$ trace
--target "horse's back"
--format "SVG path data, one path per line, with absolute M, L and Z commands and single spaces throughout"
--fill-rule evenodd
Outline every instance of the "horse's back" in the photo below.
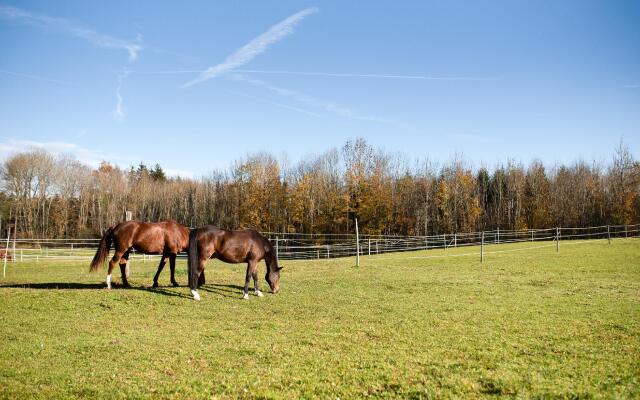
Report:
M 199 227 L 199 241 L 203 251 L 211 257 L 220 259 L 222 261 L 230 263 L 236 263 L 248 261 L 252 259 L 258 260 L 263 258 L 266 251 L 265 244 L 265 238 L 256 231 L 252 229 L 236 230 L 231 231 L 218 228 L 214 226 Z
M 133 248 L 140 252 L 160 254 L 167 250 L 170 252 L 178 252 L 184 250 L 188 245 L 188 229 L 174 221 L 149 222 L 141 221 L 128 221 L 118 224 L 114 230 L 114 238 L 122 247 Z

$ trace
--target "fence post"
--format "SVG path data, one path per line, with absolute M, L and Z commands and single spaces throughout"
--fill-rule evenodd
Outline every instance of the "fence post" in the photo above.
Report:
M 320 250 L 317 250 L 317 259 L 320 259 Z
M 628 227 L 629 226 L 625 225 L 625 239 L 628 238 Z
M 610 227 L 611 226 L 607 225 L 607 236 L 609 246 L 611 244 Z
M 533 230 L 532 228 L 531 230 L 531 242 L 533 242 L 534 241 Z
M 443 234 L 443 240 L 444 246 L 444 250 L 446 250 L 447 246 L 446 238 L 446 234 L 447 233 Z
M 376 245 L 376 254 L 379 254 L 379 250 L 378 241 L 377 239 L 375 243 Z
M 20 260 L 22 263 L 23 259 L 23 249 L 20 249 Z
M 7 238 L 5 250 L 4 255 L 3 277 L 4 279 L 6 276 L 6 270 L 7 258 L 9 250 L 10 236 L 11 229 L 9 227 Z
M 454 234 L 454 248 L 457 248 L 457 234 L 458 233 Z
M 428 236 L 425 236 L 425 250 L 428 250 Z
M 368 242 L 368 255 L 371 255 L 371 240 L 369 237 Z
M 329 244 L 326 245 L 327 253 L 327 259 L 331 258 L 330 257 L 330 249 Z
M 14 230 L 13 245 L 13 253 L 12 251 L 13 258 L 14 263 L 16 260 L 15 256 L 16 252 L 16 246 L 17 228 L 17 222 L 14 226 Z
M 481 264 L 483 261 L 483 255 L 484 239 L 484 230 L 481 235 Z
M 500 238 L 500 230 L 498 226 L 497 230 L 497 234 L 495 242 L 495 244 L 499 244 Z
M 559 252 L 559 248 L 560 234 L 560 229 L 558 226 L 556 229 L 556 248 L 557 252 Z
M 355 219 L 356 239 L 356 253 L 357 251 L 356 258 L 356 267 L 359 267 L 360 263 L 360 251 L 359 240 L 358 221 L 356 217 Z
M 279 251 L 279 240 L 277 235 L 276 238 L 276 244 L 275 248 L 276 254 L 276 261 L 278 261 Z

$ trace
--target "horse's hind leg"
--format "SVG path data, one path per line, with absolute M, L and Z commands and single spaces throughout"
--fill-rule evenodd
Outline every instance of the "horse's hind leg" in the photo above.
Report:
M 170 263 L 171 281 L 172 285 L 175 287 L 179 286 L 179 285 L 175 279 L 175 274 L 176 258 L 176 254 L 173 254 L 169 256 Z
M 122 282 L 124 287 L 129 288 L 131 287 L 127 279 L 127 270 L 129 254 L 129 251 L 126 251 L 122 257 L 119 262 L 122 278 Z
M 106 280 L 107 286 L 108 289 L 112 289 L 111 284 L 112 272 L 115 267 L 116 264 L 120 262 L 121 259 L 125 252 L 121 250 L 117 249 L 116 250 L 112 258 L 109 262 L 108 272 Z
M 155 288 L 158 287 L 158 282 L 159 276 L 164 267 L 166 263 L 166 258 L 163 254 L 161 257 L 161 259 L 158 268 L 153 280 L 153 286 L 151 286 Z M 172 278 L 173 276 L 173 270 L 172 272 Z

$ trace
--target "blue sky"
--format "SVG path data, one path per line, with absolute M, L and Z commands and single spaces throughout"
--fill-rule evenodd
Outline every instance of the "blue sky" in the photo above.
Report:
M 197 177 L 258 150 L 287 155 L 291 162 L 342 144 L 347 140 L 362 136 L 374 145 L 409 156 L 445 161 L 460 153 L 476 166 L 491 165 L 511 159 L 527 163 L 536 157 L 550 164 L 583 158 L 607 161 L 622 138 L 637 158 L 640 147 L 640 2 L 580 1 L 367 2 L 343 1 L 164 2 L 0 1 L 0 158 L 35 145 L 70 154 L 93 166 L 102 159 L 121 165 L 158 162 L 171 173 Z

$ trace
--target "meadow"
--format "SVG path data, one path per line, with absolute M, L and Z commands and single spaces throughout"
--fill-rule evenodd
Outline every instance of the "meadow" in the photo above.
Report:
M 518 398 L 640 398 L 640 240 L 615 239 L 610 245 L 605 241 L 561 245 L 559 254 L 554 247 L 497 253 L 491 251 L 520 250 L 529 244 L 486 246 L 485 262 L 463 253 L 478 252 L 477 248 L 420 251 L 363 257 L 357 269 L 354 258 L 305 261 L 282 261 L 282 292 L 276 295 L 267 293 L 267 284 L 260 280 L 266 297 L 241 300 L 245 266 L 212 261 L 207 268 L 207 285 L 199 290 L 203 301 L 193 302 L 186 287 L 170 288 L 168 267 L 162 274 L 160 289 L 150 289 L 157 262 L 135 260 L 131 266 L 131 289 L 104 290 L 104 270 L 90 275 L 87 261 L 34 261 L 9 263 L 6 278 L 0 281 L 0 394 L 1 398 L 342 398 L 477 398 L 499 396 Z M 186 285 L 186 266 L 183 260 L 179 262 L 177 280 Z M 266 267 L 260 263 L 261 279 Z

